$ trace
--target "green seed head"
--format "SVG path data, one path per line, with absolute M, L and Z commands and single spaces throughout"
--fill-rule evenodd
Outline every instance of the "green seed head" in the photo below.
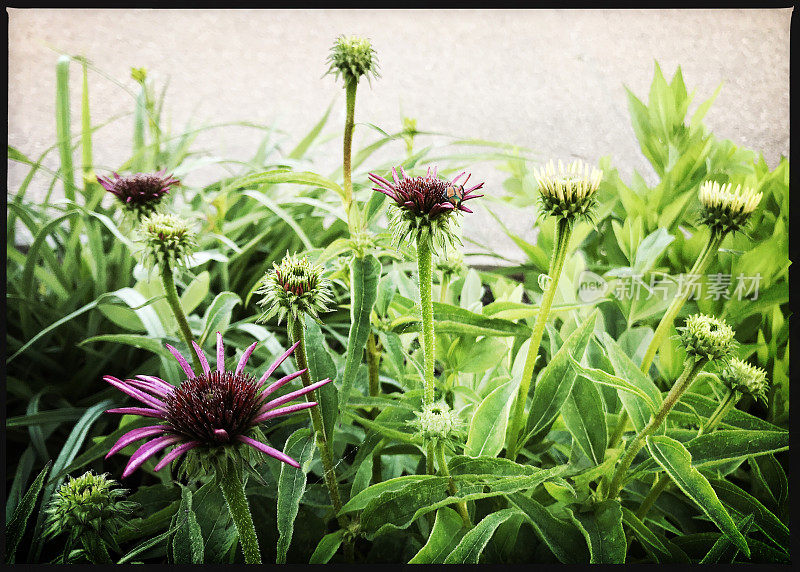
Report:
M 688 317 L 683 327 L 677 327 L 688 356 L 695 359 L 706 359 L 710 361 L 726 357 L 733 348 L 735 342 L 733 329 L 723 320 L 701 314 L 696 314 Z
M 112 535 L 116 533 L 133 511 L 138 504 L 123 500 L 128 491 L 117 487 L 116 481 L 109 479 L 107 474 L 97 475 L 90 471 L 77 478 L 70 477 L 55 493 L 45 511 L 47 515 L 43 532 L 46 538 L 54 537 L 66 532 L 74 539 L 88 532 L 94 532 L 113 543 Z
M 279 324 L 287 315 L 292 321 L 304 314 L 308 314 L 319 322 L 319 313 L 329 311 L 328 305 L 333 303 L 332 281 L 322 276 L 324 270 L 322 266 L 313 264 L 305 257 L 287 254 L 280 264 L 273 263 L 273 269 L 267 272 L 262 280 L 262 286 L 255 292 L 264 295 L 258 304 L 266 308 L 257 321 L 263 322 L 278 314 Z
M 355 36 L 346 37 L 342 35 L 338 37 L 333 46 L 327 61 L 330 65 L 327 73 L 334 74 L 337 78 L 340 74 L 344 79 L 346 84 L 352 81 L 358 82 L 362 76 L 367 76 L 368 82 L 371 76 L 379 78 L 377 57 L 368 39 Z
M 737 358 L 733 358 L 721 372 L 720 378 L 725 385 L 733 391 L 752 395 L 756 399 L 766 402 L 766 395 L 769 385 L 766 375 L 766 371 Z
M 552 160 L 542 169 L 534 169 L 534 175 L 539 186 L 541 210 L 543 214 L 549 214 L 558 218 L 573 220 L 581 217 L 592 221 L 594 208 L 596 204 L 596 192 L 602 179 L 603 172 L 580 161 L 575 161 L 566 167 L 559 161 L 557 170 Z
M 145 246 L 145 260 L 150 266 L 157 264 L 161 267 L 165 264 L 172 266 L 186 264 L 196 245 L 195 235 L 190 228 L 189 223 L 180 217 L 170 214 L 155 213 L 142 220 L 139 229 L 141 240 Z
M 437 402 L 423 407 L 422 411 L 416 412 L 416 418 L 409 423 L 421 434 L 424 442 L 443 443 L 451 449 L 456 442 L 463 441 L 463 424 L 456 411 L 452 410 L 445 402 Z
M 762 197 L 762 193 L 756 193 L 753 189 L 737 186 L 734 191 L 731 184 L 720 185 L 714 181 L 706 181 L 700 186 L 699 197 L 702 206 L 700 216 L 701 223 L 710 227 L 713 232 L 720 234 L 739 231 L 745 226 L 749 217 L 758 205 Z

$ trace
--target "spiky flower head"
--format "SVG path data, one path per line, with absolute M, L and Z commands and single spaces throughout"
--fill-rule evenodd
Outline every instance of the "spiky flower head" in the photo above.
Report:
M 578 218 L 593 220 L 593 210 L 596 204 L 596 193 L 602 179 L 603 172 L 578 160 L 565 167 L 559 159 L 557 170 L 552 159 L 543 169 L 535 168 L 533 174 L 539 186 L 541 211 L 543 215 L 547 214 L 572 221 Z
M 319 322 L 319 313 L 330 311 L 328 305 L 333 303 L 333 292 L 331 280 L 323 276 L 324 267 L 312 263 L 304 256 L 291 255 L 287 252 L 280 264 L 273 263 L 273 269 L 266 272 L 262 280 L 262 286 L 255 292 L 264 296 L 257 304 L 266 308 L 257 321 L 262 323 L 277 314 L 279 323 L 287 316 L 291 323 L 306 313 Z
M 694 314 L 687 318 L 683 327 L 678 328 L 687 356 L 696 360 L 705 359 L 710 361 L 726 357 L 733 348 L 735 343 L 733 330 L 724 320 L 701 314 Z
M 463 441 L 463 423 L 455 410 L 451 409 L 447 403 L 441 401 L 423 405 L 422 410 L 415 413 L 416 417 L 408 423 L 421 434 L 423 443 L 431 442 L 436 444 L 440 442 L 452 449 L 457 442 Z
M 97 176 L 97 181 L 109 192 L 117 197 L 125 212 L 132 214 L 138 220 L 155 212 L 164 197 L 173 186 L 180 184 L 179 180 L 170 175 L 166 175 L 166 171 L 160 171 L 156 173 L 136 173 L 122 177 L 114 171 L 113 178 Z
M 455 234 L 453 213 L 460 212 L 473 213 L 463 202 L 484 196 L 470 193 L 483 187 L 483 182 L 466 189 L 470 175 L 459 185 L 459 180 L 467 173 L 463 172 L 451 181 L 439 179 L 437 167 L 429 168 L 425 176 L 411 177 L 400 166 L 401 176 L 397 174 L 397 169 L 392 169 L 393 183 L 374 173 L 369 174 L 370 180 L 377 185 L 373 189 L 386 195 L 395 201 L 395 208 L 391 210 L 389 223 L 395 245 L 408 240 L 419 241 L 429 241 L 433 246 L 442 249 L 449 245 L 460 244 L 460 240 Z
M 766 403 L 766 396 L 769 385 L 764 369 L 757 367 L 737 358 L 732 358 L 728 364 L 724 367 L 720 374 L 720 379 L 727 387 L 736 392 L 748 394 Z
M 447 277 L 451 277 L 455 275 L 459 275 L 463 273 L 465 269 L 465 265 L 463 256 L 458 250 L 450 250 L 436 260 L 436 266 L 437 270 Z
M 699 197 L 702 206 L 700 216 L 700 222 L 710 227 L 713 233 L 724 234 L 739 231 L 745 226 L 750 215 L 758 205 L 762 197 L 762 193 L 757 193 L 751 188 L 743 188 L 739 184 L 734 191 L 731 184 L 721 185 L 715 181 L 706 181 L 700 186 Z
M 104 542 L 116 548 L 115 536 L 138 504 L 124 500 L 127 490 L 117 487 L 117 482 L 109 478 L 107 473 L 98 475 L 90 471 L 76 478 L 70 476 L 54 494 L 45 511 L 47 516 L 44 526 L 44 538 L 55 537 L 65 532 L 69 534 L 68 545 L 77 540 L 84 540 L 87 534 L 99 536 Z
M 139 229 L 140 239 L 144 244 L 144 251 L 145 261 L 151 266 L 157 264 L 161 266 L 166 265 L 173 266 L 186 264 L 196 245 L 195 235 L 187 221 L 173 214 L 154 213 L 142 220 Z
M 356 36 L 348 36 L 340 35 L 334 43 L 327 59 L 330 66 L 326 73 L 333 74 L 338 78 L 340 74 L 347 84 L 351 81 L 358 82 L 361 77 L 365 75 L 370 82 L 370 76 L 379 77 L 376 53 L 368 39 Z
M 253 450 L 258 461 L 263 453 L 295 467 L 300 467 L 294 459 L 262 442 L 264 438 L 258 426 L 265 421 L 315 406 L 314 390 L 330 382 L 326 379 L 270 400 L 269 395 L 308 370 L 304 369 L 283 377 L 264 389 L 265 382 L 297 347 L 297 342 L 273 363 L 259 379 L 243 371 L 258 342 L 254 343 L 245 350 L 234 371 L 225 368 L 225 352 L 222 335 L 217 332 L 216 368 L 213 372 L 203 351 L 193 340 L 192 344 L 201 364 L 202 372 L 198 376 L 180 352 L 167 343 L 166 348 L 174 355 L 187 378 L 176 387 L 155 376 L 143 375 L 123 381 L 108 375 L 103 379 L 146 407 L 124 407 L 111 409 L 106 412 L 138 415 L 158 419 L 157 424 L 127 432 L 109 451 L 106 458 L 139 440 L 154 437 L 133 453 L 122 475 L 124 479 L 153 456 L 168 447 L 175 446 L 153 467 L 156 472 L 187 452 L 189 458 L 181 469 L 190 474 L 211 472 L 222 463 L 238 458 L 252 460 L 249 456 Z M 290 401 L 308 393 L 312 401 L 281 407 Z

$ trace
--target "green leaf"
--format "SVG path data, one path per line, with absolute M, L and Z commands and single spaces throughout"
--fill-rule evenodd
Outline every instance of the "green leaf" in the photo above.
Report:
M 727 536 L 723 533 L 706 555 L 700 560 L 699 564 L 709 564 L 723 562 L 729 563 L 733 561 L 738 553 L 738 548 L 731 543 Z M 749 514 L 742 519 L 737 525 L 742 534 L 746 535 L 749 531 L 753 523 L 753 515 Z
M 507 495 L 508 500 L 521 510 L 533 527 L 536 533 L 549 548 L 560 562 L 569 564 L 584 563 L 588 562 L 590 557 L 586 541 L 577 527 L 572 523 L 568 523 L 553 516 L 549 510 L 538 502 L 520 493 Z
M 629 382 L 644 392 L 657 407 L 661 405 L 662 397 L 660 392 L 651 379 L 642 372 L 621 349 L 614 339 L 603 331 L 603 342 L 611 362 L 618 377 Z M 628 391 L 617 390 L 619 397 L 633 424 L 637 431 L 641 430 L 649 421 L 653 411 L 638 394 L 634 395 Z M 657 431 L 664 432 L 663 423 Z
M 337 373 L 336 365 L 324 345 L 324 337 L 319 326 L 314 319 L 309 316 L 305 316 L 305 330 L 307 361 L 312 381 L 319 381 L 327 378 L 335 380 Z M 316 390 L 319 406 L 323 419 L 323 424 L 326 435 L 332 436 L 339 406 L 338 399 L 338 391 L 333 383 L 329 383 Z
M 411 484 L 419 482 L 439 478 L 432 475 L 405 475 L 374 484 L 351 498 L 342 508 L 339 514 L 362 510 L 373 500 L 385 493 L 399 490 Z
M 285 463 L 281 464 L 280 476 L 278 482 L 277 513 L 277 525 L 279 533 L 276 563 L 281 564 L 286 562 L 286 556 L 292 537 L 301 499 L 305 490 L 308 465 L 312 457 L 315 445 L 312 433 L 309 429 L 304 427 L 297 430 L 287 439 L 284 449 L 285 453 L 299 462 L 302 468 L 297 469 Z
M 669 550 L 653 532 L 629 509 L 623 506 L 622 508 L 623 522 L 636 536 L 650 557 L 656 562 L 661 563 L 665 563 L 670 561 L 671 557 Z
M 603 461 L 608 440 L 606 420 L 602 396 L 594 384 L 583 376 L 579 374 L 575 379 L 570 393 L 562 405 L 561 414 L 567 428 L 577 444 L 596 465 Z
M 288 159 L 302 159 L 305 154 L 308 150 L 312 143 L 316 140 L 326 123 L 333 107 L 333 101 L 328 107 L 326 111 L 320 120 L 311 130 L 288 155 Z
M 703 511 L 738 548 L 748 556 L 750 552 L 745 538 L 737 528 L 733 520 L 720 501 L 707 479 L 692 466 L 692 456 L 680 442 L 665 436 L 647 437 L 647 444 L 651 454 L 683 492 L 695 502 Z
M 289 183 L 322 188 L 334 191 L 343 199 L 345 198 L 343 189 L 336 183 L 313 172 L 295 172 L 281 169 L 248 175 L 234 179 L 226 184 L 220 191 L 221 195 L 242 188 L 255 188 L 261 185 L 270 184 Z
M 20 502 L 15 509 L 12 517 L 8 522 L 6 530 L 6 560 L 7 564 L 13 564 L 15 561 L 15 556 L 16 550 L 23 535 L 40 493 L 44 485 L 47 474 L 52 464 L 52 460 L 48 462 L 28 489 Z
M 618 390 L 627 392 L 636 396 L 642 399 L 653 414 L 656 409 L 654 402 L 648 394 L 637 386 L 621 378 L 606 372 L 600 369 L 592 368 L 583 366 L 570 356 L 570 362 L 578 374 L 598 384 L 614 388 Z
M 30 415 L 25 415 L 7 418 L 6 423 L 6 428 L 21 427 L 35 425 L 47 425 L 53 423 L 58 423 L 76 420 L 80 418 L 85 411 L 83 408 L 64 408 L 55 410 L 45 411 Z
M 345 529 L 339 529 L 337 531 L 324 535 L 313 552 L 309 560 L 309 564 L 326 564 L 335 554 L 338 550 L 343 540 Z
M 218 331 L 224 334 L 229 326 L 233 309 L 236 305 L 241 303 L 240 297 L 235 293 L 226 291 L 217 295 L 211 304 L 207 309 L 203 321 L 203 327 L 202 334 L 197 344 L 202 347 L 210 334 L 213 332 Z
M 513 395 L 516 388 L 515 380 L 510 380 L 495 389 L 483 400 L 475 411 L 470 424 L 469 431 L 464 451 L 465 455 L 475 457 L 483 456 L 492 457 L 496 456 L 502 449 Z
M 229 550 L 237 544 L 238 534 L 226 502 L 218 484 L 211 480 L 193 494 L 192 505 L 193 511 L 200 526 L 204 543 L 205 563 L 227 563 L 226 556 Z
M 477 564 L 483 550 L 486 546 L 497 528 L 500 525 L 518 512 L 515 508 L 506 508 L 490 514 L 474 527 L 466 533 L 459 543 L 447 557 L 444 561 L 445 564 Z
M 307 250 L 314 250 L 314 245 L 298 223 L 296 222 L 294 217 L 273 201 L 262 192 L 254 191 L 245 191 L 243 194 L 259 202 L 273 212 L 291 228 L 298 236 Z
M 491 318 L 448 304 L 433 302 L 435 326 L 437 332 L 457 334 L 469 336 L 530 337 L 531 331 L 527 326 L 503 319 Z M 398 333 L 420 332 L 420 316 L 408 311 L 400 317 L 394 320 L 390 325 L 391 330 Z M 410 311 L 414 306 L 414 302 L 397 294 L 392 304 L 402 304 Z
M 719 405 L 718 400 L 686 391 L 670 413 L 669 420 L 684 420 L 690 423 L 696 423 L 697 419 L 692 409 L 703 418 L 709 418 Z M 729 428 L 771 432 L 778 431 L 785 431 L 785 429 L 733 407 L 720 421 L 719 429 L 725 429 Z
M 203 564 L 204 546 L 201 529 L 192 506 L 192 491 L 187 487 L 181 484 L 181 501 L 177 515 L 178 519 L 185 516 L 185 522 L 176 531 L 172 541 L 172 554 L 174 563 L 181 564 Z
M 763 455 L 783 451 L 789 449 L 789 432 L 785 431 L 718 430 L 695 438 L 683 444 L 691 455 L 693 466 L 700 467 L 723 461 L 739 460 L 752 456 Z
M 169 358 L 172 354 L 168 351 L 163 343 L 159 339 L 154 339 L 147 335 L 131 334 L 106 334 L 104 335 L 94 336 L 81 341 L 78 345 L 80 346 L 94 342 L 109 342 L 123 344 L 149 351 L 154 354 Z
M 533 435 L 547 427 L 559 414 L 572 388 L 576 376 L 570 364 L 570 356 L 574 355 L 579 357 L 583 355 L 595 325 L 598 310 L 594 310 L 590 315 L 564 342 L 548 364 L 535 386 L 530 413 L 528 417 L 527 426 L 529 434 Z
M 449 472 L 453 475 L 482 475 L 505 476 L 529 476 L 537 474 L 542 469 L 529 465 L 521 465 L 509 459 L 503 458 L 459 456 L 453 456 L 448 463 Z
M 441 507 L 437 512 L 433 528 L 426 543 L 408 563 L 413 564 L 442 564 L 463 537 L 464 524 L 459 514 L 454 510 L 448 507 Z
M 667 229 L 662 227 L 645 237 L 638 246 L 632 268 L 634 274 L 643 274 L 649 271 L 658 261 L 661 256 L 667 248 L 673 241 L 676 238 L 668 232 Z
M 188 316 L 205 298 L 209 292 L 210 276 L 209 271 L 203 271 L 193 279 L 191 283 L 185 289 L 180 298 L 181 307 Z
M 624 564 L 626 555 L 626 538 L 622 524 L 623 515 L 620 503 L 615 500 L 606 500 L 593 506 L 593 511 L 573 514 L 574 518 L 579 524 L 588 544 L 590 555 L 590 563 Z
M 74 179 L 74 172 L 71 139 L 71 126 L 69 80 L 69 65 L 71 60 L 71 56 L 61 55 L 58 61 L 56 71 L 56 133 L 61 164 L 60 168 L 61 178 L 63 182 L 66 199 L 75 200 L 76 189 Z
M 347 350 L 341 388 L 340 413 L 344 410 L 347 404 L 350 391 L 354 384 L 356 371 L 361 363 L 365 347 L 370 330 L 370 314 L 377 298 L 377 293 L 381 270 L 381 265 L 377 258 L 370 254 L 364 257 L 354 257 L 350 269 L 351 291 L 351 321 L 347 346 Z

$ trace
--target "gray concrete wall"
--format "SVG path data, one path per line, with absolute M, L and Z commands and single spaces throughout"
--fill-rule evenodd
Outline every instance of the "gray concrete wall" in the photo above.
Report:
M 336 123 L 343 122 L 343 94 L 331 76 L 323 77 L 326 56 L 335 37 L 342 33 L 369 36 L 378 54 L 383 77 L 359 89 L 357 121 L 374 123 L 390 130 L 399 127 L 401 112 L 418 119 L 419 128 L 518 144 L 534 149 L 541 158 L 579 158 L 592 162 L 609 153 L 625 178 L 635 169 L 650 177 L 653 173 L 640 153 L 629 120 L 624 85 L 646 98 L 656 59 L 669 79 L 679 64 L 688 87 L 696 89 L 695 106 L 725 83 L 705 122 L 719 136 L 764 152 L 770 165 L 789 152 L 789 33 L 791 9 L 741 10 L 290 10 L 269 11 L 9 9 L 9 144 L 34 157 L 55 141 L 54 113 L 56 49 L 86 56 L 98 67 L 133 90 L 130 67 L 145 67 L 159 85 L 170 79 L 166 111 L 176 131 L 191 119 L 195 125 L 241 119 L 270 123 L 291 131 L 295 142 L 317 119 L 338 92 Z M 94 144 L 98 165 L 114 167 L 129 154 L 132 119 L 128 117 L 98 132 Z M 93 74 L 91 88 L 92 115 L 98 121 L 132 109 L 131 96 L 112 82 Z M 251 157 L 257 142 L 256 132 L 233 128 L 201 138 L 197 144 L 222 157 Z M 520 255 L 483 211 L 475 218 L 477 236 L 515 259 Z M 530 237 L 531 222 L 524 212 L 506 211 L 511 227 Z M 500 193 L 501 174 L 495 172 L 480 172 L 489 192 Z M 330 145 L 330 155 L 321 159 L 321 172 L 338 161 L 339 145 Z M 11 164 L 9 188 L 14 190 L 26 171 Z M 80 80 L 75 72 L 73 93 L 77 111 Z

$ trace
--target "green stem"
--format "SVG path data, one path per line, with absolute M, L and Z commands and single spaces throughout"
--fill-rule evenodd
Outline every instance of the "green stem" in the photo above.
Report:
M 616 498 L 622 486 L 624 478 L 635 456 L 645 444 L 646 437 L 651 434 L 660 426 L 685 390 L 689 387 L 708 360 L 704 359 L 695 360 L 688 358 L 683 372 L 666 397 L 659 410 L 635 437 L 628 447 L 624 456 L 614 473 L 609 489 L 608 498 Z
M 352 153 L 352 141 L 354 126 L 355 103 L 356 99 L 357 80 L 353 79 L 348 79 L 345 84 L 346 94 L 346 116 L 343 141 L 343 170 L 345 201 L 345 210 L 348 220 L 348 225 L 351 235 L 353 234 L 353 226 L 351 218 L 351 210 L 353 198 L 351 157 Z
M 677 315 L 690 296 L 691 290 L 687 289 L 682 295 L 674 298 L 658 325 L 643 358 L 640 369 L 643 373 L 648 374 L 656 353 L 670 330 Z M 702 275 L 712 260 L 723 240 L 725 235 L 712 233 L 708 241 L 690 270 L 688 275 Z M 626 428 L 629 419 L 627 411 L 623 408 L 620 418 L 609 442 L 609 448 L 614 448 L 619 442 Z
M 198 357 L 191 343 L 193 339 L 189 324 L 181 306 L 174 280 L 173 271 L 170 265 L 166 262 L 162 265 L 161 272 L 161 277 L 165 292 L 167 301 L 177 322 L 182 336 L 189 350 L 195 369 L 196 374 L 199 375 L 202 371 L 201 365 Z
M 507 452 L 507 459 L 515 459 L 520 446 L 521 433 L 524 426 L 524 409 L 526 400 L 532 385 L 534 369 L 548 316 L 554 299 L 561 273 L 566 259 L 572 227 L 568 219 L 563 218 L 558 221 L 556 228 L 555 242 L 548 273 L 549 283 L 544 290 L 536 320 L 531 336 L 528 351 L 511 421 L 510 448 Z
M 670 477 L 665 473 L 657 474 L 651 489 L 648 494 L 638 509 L 636 515 L 642 521 L 646 515 L 662 492 L 666 489 L 671 482 Z
M 219 485 L 237 530 L 244 555 L 246 564 L 261 564 L 261 556 L 257 537 L 245 491 L 238 467 L 232 461 L 220 472 Z
M 367 359 L 369 375 L 369 396 L 376 397 L 380 395 L 380 384 L 379 371 L 381 356 L 381 351 L 374 334 L 370 333 L 367 339 Z M 378 413 L 378 408 L 373 408 L 370 415 L 373 420 Z
M 450 273 L 443 273 L 440 286 L 440 303 L 446 303 L 447 296 L 450 279 Z
M 454 496 L 458 493 L 454 481 L 450 475 L 445 458 L 444 443 L 440 441 L 435 445 L 435 451 L 436 461 L 439 467 L 439 472 L 444 476 L 448 477 L 448 489 L 451 495 Z M 456 506 L 458 511 L 466 528 L 468 529 L 472 528 L 472 523 L 470 519 L 466 503 L 464 500 L 456 502 Z
M 345 518 L 337 515 L 342 507 L 335 470 L 329 443 L 325 431 L 323 418 L 319 406 L 308 408 L 315 434 L 316 444 L 319 449 L 323 466 L 323 475 L 338 521 L 344 529 L 347 523 Z M 289 327 L 289 334 L 293 343 L 300 342 L 294 353 L 298 369 L 306 370 L 301 376 L 301 380 L 304 387 L 308 387 L 312 383 L 310 374 L 308 370 L 308 362 L 305 344 L 304 328 L 301 319 L 291 320 Z M 304 395 L 307 402 L 318 402 L 315 390 Z
M 434 377 L 435 365 L 435 341 L 432 299 L 432 254 L 429 240 L 418 238 L 417 243 L 419 286 L 421 309 L 422 333 L 422 343 L 424 358 L 424 388 L 423 407 L 432 405 L 435 398 L 435 381 Z

